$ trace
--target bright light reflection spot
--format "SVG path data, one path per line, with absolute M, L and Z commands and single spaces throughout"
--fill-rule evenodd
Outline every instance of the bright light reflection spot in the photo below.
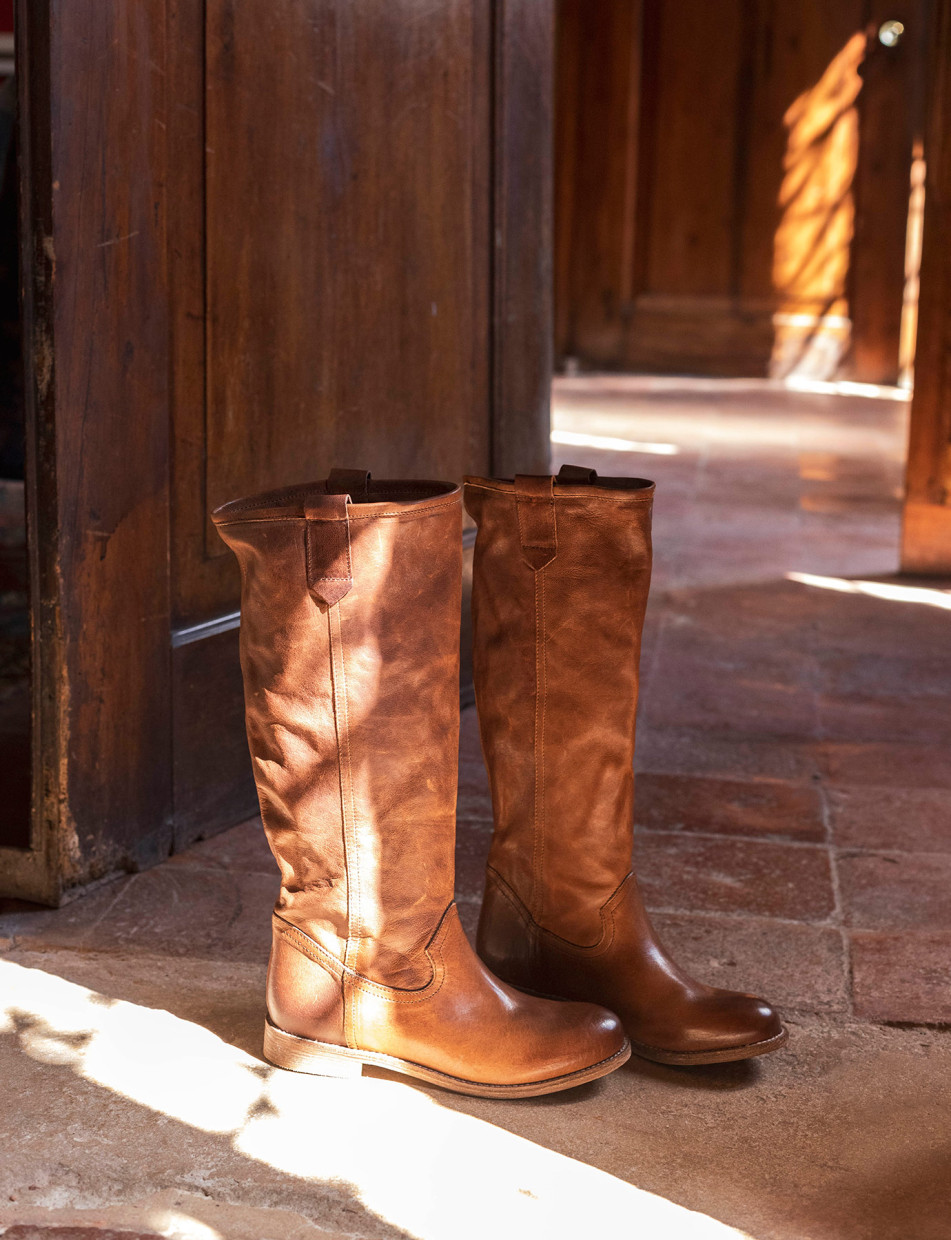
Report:
M 809 586 L 845 593 L 862 595 L 892 601 L 932 606 L 951 611 L 951 590 L 922 587 L 823 576 L 790 571 L 786 576 L 788 580 Z
M 910 397 L 910 391 L 905 387 L 873 384 L 841 380 L 822 380 L 793 375 L 783 379 L 783 385 L 790 390 L 810 393 L 839 395 L 907 402 Z
M 67 1066 L 78 1076 L 109 1091 L 99 1114 L 94 1092 L 84 1099 L 84 1122 L 93 1130 L 117 1123 L 116 1094 L 146 1110 L 121 1117 L 144 1145 L 138 1156 L 147 1162 L 150 1112 L 224 1138 L 233 1151 L 281 1173 L 328 1185 L 328 1192 L 349 1191 L 372 1214 L 422 1240 L 522 1240 L 529 1236 L 568 1240 L 592 1234 L 636 1235 L 639 1240 L 750 1240 L 747 1234 L 441 1103 L 439 1099 L 401 1082 L 376 1078 L 329 1080 L 270 1069 L 199 1025 L 165 1012 L 109 999 L 49 973 L 0 960 L 0 1032 L 16 1038 L 21 1052 L 40 1063 Z M 187 1184 L 175 1198 L 181 1212 L 162 1229 L 192 1240 L 215 1240 L 217 1232 L 186 1215 Z M 223 1149 L 213 1154 L 224 1181 L 236 1172 Z M 76 1146 L 71 1144 L 70 1164 L 75 1170 Z
M 641 442 L 626 439 L 584 434 L 566 430 L 556 430 L 551 431 L 551 441 L 558 444 L 599 449 L 617 452 L 633 452 L 668 456 L 677 455 L 680 450 L 676 445 L 669 443 Z
M 148 1227 L 160 1234 L 175 1237 L 187 1237 L 187 1240 L 224 1240 L 222 1233 L 216 1229 L 192 1217 L 174 1209 L 160 1209 L 150 1211 L 148 1215 Z

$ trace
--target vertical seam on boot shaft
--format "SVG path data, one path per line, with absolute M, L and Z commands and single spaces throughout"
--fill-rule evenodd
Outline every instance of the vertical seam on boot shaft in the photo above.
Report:
M 348 923 L 348 947 L 352 938 L 357 938 L 357 956 L 364 929 L 362 915 L 362 890 L 360 878 L 360 854 L 359 843 L 356 837 L 356 821 L 349 726 L 349 708 L 342 626 L 339 604 L 332 609 L 336 618 L 336 658 L 339 662 L 340 676 L 340 693 L 343 711 L 343 743 L 341 753 L 345 771 L 346 799 L 344 810 L 348 837 L 347 862 L 352 864 L 355 874 L 353 886 L 353 898 L 354 912 Z M 350 897 L 350 886 L 348 882 L 348 904 Z M 356 960 L 354 968 L 360 963 Z M 352 841 L 352 859 L 350 854 Z
M 362 920 L 359 860 L 359 851 L 355 833 L 355 818 L 350 757 L 349 721 L 340 609 L 338 603 L 327 610 L 330 644 L 333 701 L 337 745 L 345 871 L 347 878 L 347 938 L 344 953 L 344 965 L 354 967 L 359 964 L 359 938 L 362 931 Z M 344 1032 L 349 1045 L 354 1045 L 352 994 L 344 982 Z
M 545 776 L 544 766 L 546 670 L 545 663 L 545 588 L 544 567 L 534 572 L 535 600 L 535 721 L 534 750 L 533 825 L 533 873 L 532 912 L 540 914 L 544 894 L 545 844 Z

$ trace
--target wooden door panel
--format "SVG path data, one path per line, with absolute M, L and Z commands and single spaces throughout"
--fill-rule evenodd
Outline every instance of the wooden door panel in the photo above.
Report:
M 203 263 L 205 314 L 178 325 L 201 339 L 182 351 L 204 386 L 176 404 L 175 417 L 183 468 L 177 502 L 176 618 L 186 625 L 230 609 L 237 603 L 234 565 L 207 518 L 212 506 L 259 489 L 320 476 L 336 462 L 366 463 L 379 476 L 451 476 L 488 468 L 489 300 L 489 25 L 484 5 L 458 0 L 434 10 L 415 1 L 393 5 L 304 0 L 208 0 L 203 40 L 192 37 L 205 52 L 204 197 L 201 203 L 204 246 L 191 259 Z M 199 454 L 203 472 L 197 487 L 193 467 Z M 191 362 L 204 349 L 204 366 Z
M 925 117 L 925 66 L 929 52 L 928 7 L 919 0 L 877 0 L 870 6 L 869 27 L 875 32 L 885 20 L 900 20 L 906 32 L 897 45 L 886 47 L 872 36 L 862 68 L 863 88 L 859 100 L 859 154 L 854 190 L 856 210 L 849 289 L 852 324 L 852 353 L 848 360 L 849 374 L 872 383 L 894 383 L 902 360 L 900 342 L 906 273 L 906 235 L 909 213 L 911 153 L 922 154 Z
M 674 5 L 644 0 L 642 68 L 641 174 L 638 179 L 643 207 L 643 223 L 639 233 L 642 278 L 637 293 L 678 297 L 699 297 L 722 294 L 731 284 L 730 266 L 735 198 L 733 179 L 737 135 L 738 69 L 742 54 L 742 0 L 721 0 L 715 7 L 703 0 L 680 0 Z

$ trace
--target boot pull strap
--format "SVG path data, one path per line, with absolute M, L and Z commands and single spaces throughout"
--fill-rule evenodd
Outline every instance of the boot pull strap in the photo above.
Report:
M 565 484 L 580 485 L 593 485 L 597 482 L 598 476 L 596 470 L 568 464 L 563 464 L 557 476 L 557 482 Z
M 552 561 L 557 553 L 557 537 L 554 498 L 554 478 L 549 476 L 516 475 L 514 481 L 522 556 L 532 569 L 537 571 Z
M 369 495 L 369 485 L 371 478 L 371 472 L 363 470 L 332 468 L 325 483 L 327 495 L 334 494 L 349 493 L 357 502 L 366 500 Z
M 329 606 L 339 602 L 352 589 L 353 583 L 349 527 L 347 508 L 349 498 L 347 494 L 315 495 L 305 506 L 305 554 L 307 583 L 309 591 L 316 600 Z

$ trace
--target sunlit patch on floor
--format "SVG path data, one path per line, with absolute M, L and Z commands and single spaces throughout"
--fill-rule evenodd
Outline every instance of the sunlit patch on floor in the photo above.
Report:
M 104 1089 L 101 1115 L 91 1108 L 83 1119 L 91 1132 L 116 1121 L 115 1096 L 143 1108 L 131 1116 L 127 1136 L 148 1143 L 150 1120 L 163 1115 L 196 1129 L 225 1136 L 233 1152 L 303 1183 L 347 1184 L 368 1213 L 386 1223 L 385 1233 L 435 1240 L 541 1236 L 571 1240 L 592 1232 L 634 1232 L 645 1240 L 740 1240 L 744 1233 L 473 1117 L 441 1106 L 439 1095 L 379 1076 L 343 1082 L 271 1070 L 201 1026 L 168 1013 L 123 1001 L 104 1003 L 97 993 L 41 970 L 5 960 L 0 963 L 0 1034 L 14 1037 L 22 1053 L 40 1064 L 71 1069 L 77 1076 Z M 141 1219 L 142 1225 L 191 1240 L 215 1240 L 219 1233 L 204 1223 L 165 1210 Z M 0 1226 L 9 1220 L 8 1209 L 0 1203 Z
M 811 587 L 909 604 L 923 605 L 951 610 L 951 589 L 907 585 L 892 582 L 860 580 L 798 572 L 787 572 L 786 579 Z

